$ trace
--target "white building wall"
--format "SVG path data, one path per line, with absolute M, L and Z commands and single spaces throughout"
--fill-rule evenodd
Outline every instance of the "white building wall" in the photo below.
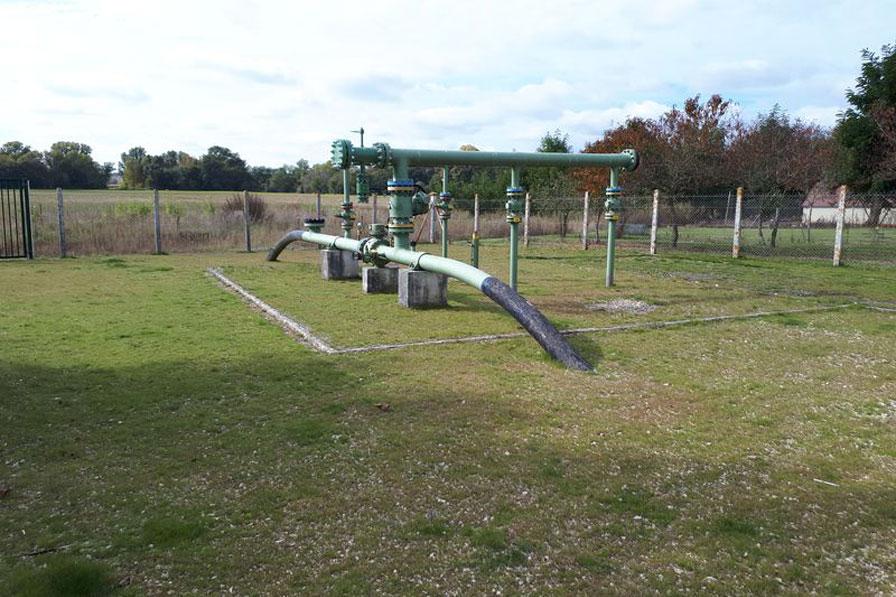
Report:
M 804 207 L 802 217 L 803 225 L 809 224 L 811 213 L 811 224 L 824 224 L 835 225 L 837 217 L 837 207 L 813 207 L 815 208 Z M 859 207 L 846 207 L 844 215 L 844 220 L 847 225 L 863 225 L 868 219 L 868 209 Z M 882 217 L 880 223 L 883 225 L 896 225 L 896 210 L 888 210 Z

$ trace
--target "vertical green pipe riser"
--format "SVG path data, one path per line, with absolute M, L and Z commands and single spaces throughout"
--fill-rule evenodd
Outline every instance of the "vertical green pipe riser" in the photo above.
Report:
M 415 190 L 413 181 L 408 178 L 408 165 L 407 160 L 397 160 L 393 168 L 393 179 L 387 182 L 387 188 L 390 194 L 389 209 L 389 231 L 392 235 L 394 247 L 402 249 L 410 249 L 410 237 L 413 231 L 413 197 Z
M 621 209 L 621 203 L 619 199 L 621 191 L 618 185 L 618 168 L 610 168 L 610 181 L 605 193 L 607 198 L 605 202 L 605 216 L 607 223 L 607 258 L 605 284 L 608 288 L 613 286 L 614 281 L 616 230 L 616 222 L 619 217 L 618 213 Z
M 442 191 L 439 196 L 440 200 L 436 206 L 440 219 L 441 256 L 448 258 L 448 247 L 449 243 L 448 236 L 448 221 L 451 216 L 451 195 L 448 189 L 448 168 L 444 167 L 442 173 Z
M 512 166 L 510 186 L 507 188 L 506 219 L 510 226 L 509 282 L 510 288 L 517 290 L 518 272 L 518 226 L 521 221 L 521 217 L 523 206 L 522 198 L 523 194 L 523 190 L 520 186 L 519 168 Z
M 343 168 L 343 195 L 342 210 L 338 216 L 342 221 L 343 237 L 350 238 L 354 220 L 353 206 L 351 202 L 349 185 L 350 177 L 348 168 Z

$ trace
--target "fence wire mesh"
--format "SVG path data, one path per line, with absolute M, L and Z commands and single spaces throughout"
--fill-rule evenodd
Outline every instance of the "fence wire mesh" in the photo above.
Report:
M 744 194 L 740 212 L 740 255 L 832 259 L 839 205 L 836 192 L 820 195 Z M 144 253 L 153 252 L 152 191 L 65 191 L 65 229 L 69 255 Z M 240 192 L 172 192 L 160 191 L 162 244 L 165 253 L 244 249 L 244 227 Z M 737 192 L 710 195 L 670 195 L 659 191 L 656 214 L 656 252 L 689 251 L 731 255 L 737 211 Z M 845 200 L 842 259 L 896 263 L 896 194 L 849 194 Z M 583 195 L 568 197 L 529 197 L 528 244 L 582 246 L 585 201 Z M 284 232 L 300 226 L 303 218 L 318 215 L 314 194 L 259 194 L 262 210 L 252 215 L 251 228 L 254 249 L 270 247 Z M 617 228 L 620 248 L 647 252 L 651 246 L 654 195 L 623 195 L 623 208 Z M 54 190 L 32 191 L 36 251 L 41 255 L 54 255 L 59 253 L 57 200 Z M 504 198 L 480 198 L 480 238 L 505 239 L 508 234 Z M 474 197 L 455 197 L 449 227 L 449 241 L 468 242 L 473 232 Z M 380 196 L 365 204 L 355 202 L 356 226 L 352 236 L 365 234 L 369 223 L 388 220 L 388 197 Z M 604 196 L 596 194 L 588 201 L 587 240 L 589 247 L 606 243 L 606 222 L 603 217 Z M 341 234 L 340 221 L 335 217 L 342 196 L 323 195 L 320 210 L 326 220 L 325 233 Z M 432 226 L 431 213 L 416 217 L 416 237 L 420 243 L 439 242 L 439 226 Z

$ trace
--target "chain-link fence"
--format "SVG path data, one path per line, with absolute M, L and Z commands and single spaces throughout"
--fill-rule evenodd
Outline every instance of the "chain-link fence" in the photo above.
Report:
M 726 254 L 734 253 L 735 235 L 739 223 L 739 255 L 833 259 L 837 237 L 837 224 L 840 214 L 838 193 L 808 195 L 743 193 L 739 202 L 737 191 L 724 194 L 704 196 L 658 195 L 658 222 L 656 234 L 656 251 L 682 250 Z M 843 210 L 843 230 L 841 238 L 841 259 L 896 262 L 896 212 L 892 209 L 896 195 L 847 194 Z
M 734 191 L 713 195 L 670 195 L 659 191 L 651 195 L 625 195 L 617 229 L 619 246 L 630 250 L 662 252 L 691 251 L 731 255 L 738 223 L 740 255 L 833 259 L 838 219 L 842 219 L 841 259 L 896 262 L 896 194 L 845 194 L 841 214 L 838 192 L 800 195 L 738 193 Z M 57 192 L 52 190 L 32 190 L 35 247 L 38 255 L 57 255 L 60 251 L 59 223 L 64 219 L 65 243 L 69 255 L 146 253 L 154 251 L 154 211 L 152 191 L 64 191 L 64 218 L 60 219 Z M 159 225 L 163 252 L 191 252 L 245 248 L 245 216 L 242 209 L 242 192 L 159 192 Z M 606 241 L 606 220 L 602 217 L 604 196 L 592 196 L 586 202 L 585 197 L 542 197 L 528 196 L 528 216 L 519 231 L 527 244 L 583 246 L 583 232 L 588 246 L 601 245 Z M 253 195 L 261 205 L 260 211 L 250 210 L 250 228 L 253 249 L 270 247 L 283 233 L 300 226 L 303 218 L 317 215 L 317 198 L 311 194 L 263 193 Z M 479 198 L 479 230 L 481 239 L 504 239 L 508 234 L 504 198 Z M 469 241 L 473 233 L 475 202 L 473 197 L 455 197 L 448 229 L 451 242 Z M 369 223 L 388 219 L 388 197 L 380 196 L 365 204 L 355 203 L 356 225 L 353 235 L 365 234 Z M 321 214 L 326 218 L 325 233 L 342 234 L 338 214 L 341 195 L 324 195 L 321 199 Z M 435 209 L 416 218 L 415 239 L 422 243 L 440 241 Z

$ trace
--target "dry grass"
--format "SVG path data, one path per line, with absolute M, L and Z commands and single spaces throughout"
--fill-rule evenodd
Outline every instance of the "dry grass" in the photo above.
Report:
M 152 203 L 152 191 L 64 191 L 68 255 L 98 255 L 151 253 L 154 249 Z M 228 192 L 161 191 L 160 195 L 162 242 L 163 251 L 167 253 L 191 253 L 245 248 L 242 209 L 227 209 L 227 203 L 235 194 Z M 316 195 L 289 193 L 254 193 L 265 205 L 265 216 L 251 225 L 253 248 L 269 248 L 286 232 L 300 226 L 303 219 L 316 215 Z M 57 206 L 55 190 L 33 190 L 32 195 L 36 251 L 38 255 L 59 255 Z M 453 241 L 469 240 L 473 229 L 472 212 L 456 208 L 449 224 L 449 238 Z M 504 238 L 507 234 L 505 215 L 502 211 L 481 214 L 480 224 L 481 238 Z M 322 214 L 327 220 L 324 233 L 341 234 L 340 221 L 332 216 L 339 211 L 341 195 L 322 195 Z M 534 215 L 530 221 L 530 236 L 555 235 L 560 232 L 560 222 L 556 216 Z M 366 232 L 366 225 L 374 221 L 374 204 L 355 204 L 357 233 Z M 377 214 L 378 221 L 386 221 L 388 212 L 388 197 L 377 197 Z M 429 240 L 429 223 L 425 216 L 419 216 L 416 223 L 421 229 L 420 242 Z M 571 226 L 571 240 L 579 229 Z M 437 224 L 435 239 L 440 238 Z

